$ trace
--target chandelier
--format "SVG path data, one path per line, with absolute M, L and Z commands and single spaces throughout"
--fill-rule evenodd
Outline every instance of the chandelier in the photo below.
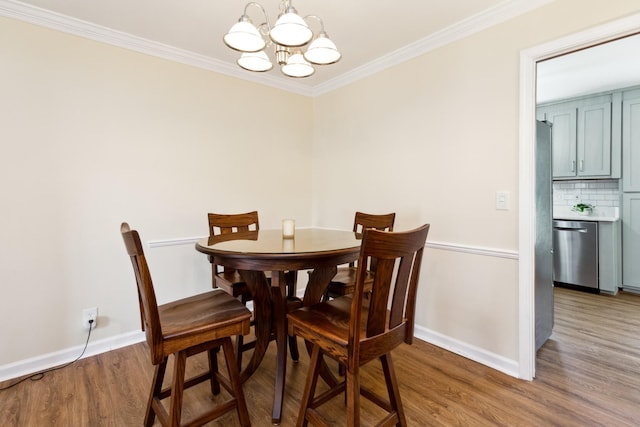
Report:
M 232 49 L 242 52 L 237 64 L 242 68 L 250 71 L 259 72 L 269 71 L 274 67 L 265 50 L 269 49 L 273 50 L 277 62 L 281 67 L 282 73 L 289 77 L 299 78 L 311 76 L 315 71 L 314 65 L 326 65 L 335 63 L 341 58 L 341 54 L 325 32 L 323 21 L 315 15 L 300 16 L 292 5 L 292 0 L 283 0 L 280 4 L 280 13 L 274 26 L 271 26 L 264 7 L 256 2 L 250 2 L 245 6 L 243 14 L 238 21 L 223 38 L 225 44 Z M 260 9 L 265 21 L 255 26 L 246 12 L 250 6 Z M 307 24 L 310 19 L 318 21 L 320 25 L 320 31 L 315 36 Z M 302 52 L 305 46 L 307 51 Z

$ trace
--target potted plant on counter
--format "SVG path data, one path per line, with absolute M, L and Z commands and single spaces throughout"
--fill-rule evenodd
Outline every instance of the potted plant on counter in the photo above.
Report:
M 575 204 L 572 208 L 572 211 L 574 211 L 581 215 L 589 215 L 593 212 L 594 206 L 590 204 L 581 203 L 577 203 L 579 204 Z

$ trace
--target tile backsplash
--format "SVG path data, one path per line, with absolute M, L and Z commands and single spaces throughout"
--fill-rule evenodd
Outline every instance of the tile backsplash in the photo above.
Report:
M 619 180 L 614 179 L 610 180 L 591 180 L 553 181 L 553 206 L 572 206 L 577 203 L 588 203 L 598 207 L 619 207 L 620 203 Z

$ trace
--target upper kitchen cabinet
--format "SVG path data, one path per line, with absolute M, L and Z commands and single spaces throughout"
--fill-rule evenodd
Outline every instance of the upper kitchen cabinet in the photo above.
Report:
M 622 134 L 623 156 L 623 166 L 622 187 L 624 192 L 640 192 L 640 89 L 624 91 L 622 94 Z
M 620 178 L 620 133 L 619 128 L 620 120 L 619 93 L 578 98 L 557 103 L 538 106 L 537 117 L 552 123 L 553 165 L 553 179 L 589 179 Z M 616 122 L 618 127 L 616 131 Z
M 575 178 L 577 174 L 577 105 L 573 103 L 562 104 L 545 108 L 544 115 L 545 120 L 552 123 L 552 169 L 553 179 L 557 178 L 570 177 Z

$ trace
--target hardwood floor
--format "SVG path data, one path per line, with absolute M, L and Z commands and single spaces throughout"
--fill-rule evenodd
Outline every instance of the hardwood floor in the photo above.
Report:
M 409 425 L 416 426 L 640 426 L 640 296 L 623 293 L 617 296 L 596 295 L 556 288 L 555 326 L 553 336 L 538 352 L 536 380 L 529 382 L 516 379 L 421 341 L 411 346 L 402 345 L 393 355 Z M 152 372 L 145 345 L 139 344 L 82 360 L 67 368 L 47 374 L 40 382 L 27 381 L 0 394 L 0 424 L 4 426 L 128 426 L 141 425 Z M 244 388 L 253 425 L 270 426 L 275 346 L 273 342 L 261 367 L 245 384 Z M 289 363 L 282 426 L 294 426 L 309 359 L 304 351 L 299 364 Z M 185 394 L 185 418 L 204 405 L 209 405 L 211 397 L 204 383 Z M 377 388 L 384 387 L 378 362 L 364 366 L 362 382 Z M 344 404 L 340 397 L 328 404 L 336 425 L 343 425 Z M 363 425 L 370 425 L 380 412 L 363 399 Z M 222 420 L 209 425 L 229 427 L 238 425 L 235 415 L 231 414 Z M 204 368 L 205 358 L 197 359 L 190 369 Z

